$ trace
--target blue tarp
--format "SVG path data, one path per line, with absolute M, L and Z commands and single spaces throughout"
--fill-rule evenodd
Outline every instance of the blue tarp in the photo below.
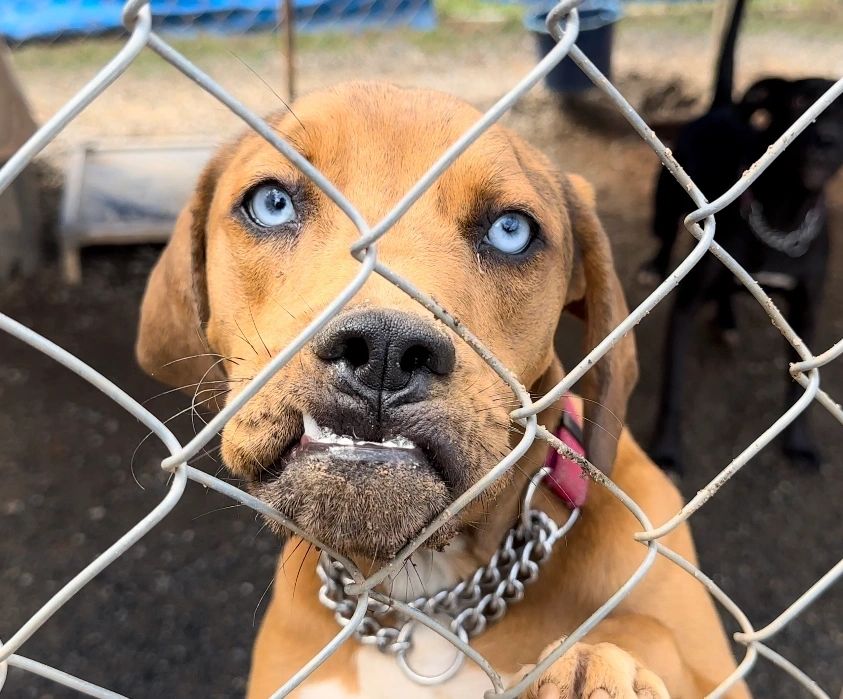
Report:
M 120 30 L 123 0 L 0 0 L 0 34 L 14 43 L 34 39 L 50 39 L 76 35 L 93 35 Z M 296 27 L 304 31 L 363 29 L 406 26 L 421 30 L 434 28 L 436 21 L 432 0 L 294 0 Z M 282 3 L 277 0 L 151 0 L 155 27 L 160 31 L 183 33 L 212 32 L 226 34 L 239 34 L 249 31 L 274 29 L 279 23 L 279 9 Z

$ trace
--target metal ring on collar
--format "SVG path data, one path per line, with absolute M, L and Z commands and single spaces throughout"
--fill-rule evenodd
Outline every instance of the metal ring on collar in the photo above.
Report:
M 395 643 L 408 644 L 396 653 L 396 660 L 399 667 L 409 679 L 420 685 L 427 686 L 434 686 L 445 682 L 452 678 L 461 668 L 465 660 L 465 654 L 455 647 L 456 656 L 450 666 L 440 673 L 433 675 L 425 675 L 418 672 L 411 667 L 408 661 L 407 652 L 411 647 L 409 643 L 415 626 L 418 622 L 410 618 L 402 627 Z M 468 644 L 468 635 L 464 628 L 458 627 L 452 631 L 465 643 Z
M 521 520 L 523 527 L 528 531 L 531 526 L 530 514 L 532 509 L 532 501 L 538 487 L 543 480 L 550 472 L 550 467 L 544 465 L 529 482 L 525 491 L 522 503 Z
M 532 501 L 538 487 L 546 476 L 550 473 L 550 468 L 546 466 L 537 472 L 535 476 L 530 480 L 526 489 L 522 503 L 521 522 L 525 528 L 529 529 L 532 523 L 530 519 L 532 510 Z M 565 536 L 579 517 L 580 513 L 580 508 L 574 508 L 571 512 L 567 521 L 552 534 L 549 541 L 551 545 L 555 544 L 559 539 Z

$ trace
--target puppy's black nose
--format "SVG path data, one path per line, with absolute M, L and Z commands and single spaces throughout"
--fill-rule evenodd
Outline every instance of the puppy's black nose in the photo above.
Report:
M 392 404 L 410 403 L 424 399 L 433 380 L 452 373 L 455 363 L 455 351 L 452 341 L 430 322 L 414 314 L 390 310 L 372 310 L 368 311 L 352 311 L 337 318 L 313 339 L 313 349 L 319 358 L 330 365 L 334 371 L 333 380 L 342 391 L 358 394 L 368 400 L 379 403 L 383 400 Z

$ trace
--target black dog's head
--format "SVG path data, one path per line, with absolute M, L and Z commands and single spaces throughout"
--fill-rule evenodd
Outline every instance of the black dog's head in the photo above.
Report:
M 833 81 L 819 78 L 788 80 L 780 78 L 768 78 L 757 82 L 748 89 L 738 106 L 743 116 L 756 132 L 765 147 L 781 136 L 803 113 L 833 85 Z M 796 174 L 808 191 L 820 191 L 843 165 L 843 98 L 838 98 L 788 147 L 779 159 L 778 167 L 788 169 Z

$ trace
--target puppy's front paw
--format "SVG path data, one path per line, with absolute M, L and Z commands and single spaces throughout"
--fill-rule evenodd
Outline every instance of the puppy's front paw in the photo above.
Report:
M 522 699 L 670 699 L 663 681 L 653 673 L 640 665 L 631 655 L 616 645 L 609 643 L 589 644 L 577 643 L 535 681 Z M 555 644 L 544 651 L 543 657 L 552 650 Z

